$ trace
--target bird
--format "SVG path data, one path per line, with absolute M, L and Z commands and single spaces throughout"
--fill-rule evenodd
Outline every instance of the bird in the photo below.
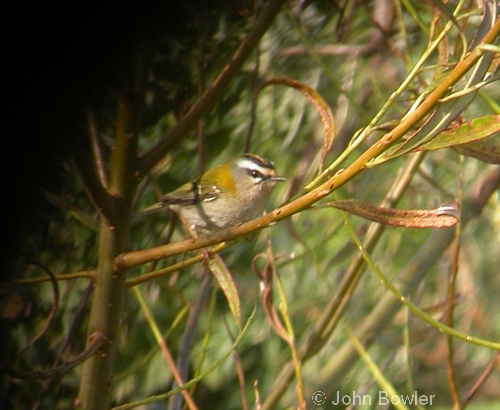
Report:
M 278 182 L 286 181 L 286 178 L 278 175 L 272 162 L 255 154 L 246 153 L 237 158 L 215 167 L 207 171 L 200 177 L 163 196 L 158 204 L 151 207 L 156 209 L 169 208 L 185 220 L 190 227 L 196 233 L 213 233 L 256 218 L 262 214 L 271 195 Z

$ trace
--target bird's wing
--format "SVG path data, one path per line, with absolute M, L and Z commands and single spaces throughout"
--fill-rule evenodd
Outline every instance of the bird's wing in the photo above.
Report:
M 195 205 L 204 202 L 211 201 L 217 198 L 221 195 L 221 191 L 217 186 L 211 185 L 201 185 L 198 180 L 196 180 L 182 186 L 176 190 L 164 196 L 161 201 L 164 206 L 175 205 Z

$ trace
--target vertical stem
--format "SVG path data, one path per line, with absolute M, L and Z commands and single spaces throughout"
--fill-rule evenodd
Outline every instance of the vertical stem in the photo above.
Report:
M 103 220 L 101 224 L 101 230 L 99 246 L 99 258 L 96 283 L 91 308 L 88 329 L 88 336 L 98 330 L 106 334 L 109 340 L 109 344 L 85 362 L 84 361 L 77 407 L 83 409 L 104 409 L 108 407 L 109 399 L 109 391 L 111 384 L 111 372 L 117 343 L 116 339 L 124 297 L 124 275 L 120 272 L 115 272 L 113 265 L 114 258 L 123 247 L 127 234 L 124 224 L 119 224 L 120 229 L 113 229 Z
M 101 213 L 101 220 L 98 256 L 98 265 L 88 327 L 88 337 L 97 331 L 103 332 L 110 342 L 83 364 L 79 395 L 75 404 L 77 408 L 88 410 L 108 409 L 109 405 L 113 363 L 116 350 L 119 327 L 124 300 L 125 288 L 125 270 L 116 268 L 114 263 L 116 256 L 128 248 L 131 222 L 131 206 L 136 185 L 133 176 L 136 168 L 137 148 L 137 138 L 142 100 L 136 90 L 128 90 L 129 94 L 118 101 L 115 135 L 115 144 L 111 160 L 111 171 L 108 191 L 110 195 L 119 199 L 116 205 L 119 209 L 112 215 L 119 215 L 111 220 Z
M 454 327 L 454 319 L 455 287 L 459 261 L 458 260 L 460 249 L 459 234 L 459 229 L 458 227 L 456 237 L 453 243 L 453 248 L 452 252 L 453 258 L 448 280 L 448 306 L 446 314 L 447 318 L 447 326 Z M 447 337 L 448 352 L 446 364 L 448 382 L 454 410 L 460 409 L 460 398 L 457 390 L 457 386 L 455 378 L 454 357 L 453 337 L 449 335 Z
M 455 231 L 455 239 L 452 245 L 450 273 L 448 279 L 448 296 L 447 321 L 448 327 L 454 327 L 454 317 L 455 295 L 457 275 L 458 275 L 460 251 L 460 239 L 462 235 L 461 222 L 457 224 Z M 453 404 L 453 409 L 459 409 L 462 407 L 455 376 L 453 338 L 448 334 L 447 341 L 448 348 L 447 363 L 447 377 Z M 457 196 L 459 203 L 463 203 L 463 177 L 459 177 L 457 182 L 458 182 Z M 463 167 L 463 158 L 461 158 L 462 165 Z

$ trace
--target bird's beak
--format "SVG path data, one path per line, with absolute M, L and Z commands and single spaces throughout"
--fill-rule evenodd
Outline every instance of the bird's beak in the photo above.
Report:
M 268 178 L 273 181 L 286 181 L 287 179 L 287 178 L 280 176 L 275 176 Z

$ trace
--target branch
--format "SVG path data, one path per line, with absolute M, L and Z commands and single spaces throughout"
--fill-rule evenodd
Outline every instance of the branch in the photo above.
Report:
M 59 304 L 60 295 L 58 282 L 56 280 L 52 271 L 43 265 L 38 263 L 34 263 L 32 264 L 42 269 L 46 272 L 50 279 L 52 285 L 53 291 L 53 303 L 50 310 L 48 315 L 44 323 L 33 339 L 31 339 L 28 343 L 17 355 L 22 356 L 28 349 L 30 347 L 43 336 L 48 329 L 50 324 L 51 323 L 58 308 Z
M 15 377 L 28 378 L 49 378 L 69 371 L 90 357 L 102 346 L 106 343 L 109 343 L 107 338 L 102 332 L 96 332 L 89 337 L 90 342 L 86 349 L 72 360 L 57 367 L 45 370 L 30 372 L 20 369 L 11 369 L 7 372 Z
M 70 280 L 74 279 L 87 278 L 95 281 L 96 270 L 85 270 L 83 271 L 71 273 L 54 274 L 53 280 L 57 281 Z M 33 278 L 16 279 L 14 283 L 18 285 L 28 285 L 51 281 L 53 278 L 39 277 L 31 277 Z M 5 286 L 10 285 L 10 283 L 0 283 L 0 286 Z
M 90 200 L 96 209 L 109 221 L 116 221 L 120 216 L 122 207 L 120 199 L 110 194 L 102 184 L 94 170 L 92 162 L 85 153 L 85 149 L 81 147 L 77 147 L 71 155 L 78 173 L 83 182 L 84 188 Z
M 93 289 L 93 283 L 89 282 L 78 307 L 71 321 L 65 338 L 59 347 L 53 365 L 52 369 L 57 369 L 60 365 L 63 354 L 69 345 L 76 333 L 77 328 L 81 322 L 82 318 L 86 312 L 87 304 Z M 39 410 L 43 408 L 43 403 L 46 396 L 49 392 L 54 384 L 58 382 L 59 379 L 55 377 L 51 377 L 45 381 L 43 388 L 40 393 L 37 402 L 33 408 L 33 410 Z M 62 366 L 67 366 L 67 363 Z
M 148 282 L 154 279 L 165 275 L 174 273 L 189 266 L 202 262 L 206 260 L 205 254 L 199 254 L 199 255 L 183 260 L 173 265 L 153 271 L 147 273 L 133 278 L 127 279 L 125 283 L 127 288 L 131 287 L 136 286 L 141 283 Z M 226 249 L 235 243 L 228 243 L 224 242 L 210 249 L 207 249 L 207 255 L 213 256 Z
M 214 234 L 154 248 L 120 254 L 115 261 L 115 268 L 130 268 L 151 261 L 203 248 L 214 244 L 233 239 L 270 226 L 290 216 L 308 208 L 313 204 L 328 195 L 335 189 L 343 185 L 365 169 L 367 164 L 373 159 L 389 148 L 393 143 L 400 139 L 416 124 L 429 114 L 434 107 L 438 105 L 440 100 L 449 90 L 455 84 L 471 69 L 485 52 L 478 46 L 454 67 L 437 88 L 411 113 L 406 116 L 397 127 L 385 135 L 368 149 L 343 171 L 336 174 L 317 188 L 289 203 L 260 218 Z M 492 43 L 500 32 L 500 18 L 484 38 L 482 43 Z
M 95 119 L 94 113 L 89 110 L 87 117 L 87 125 L 89 137 L 91 145 L 95 169 L 97 170 L 100 182 L 104 187 L 108 187 L 108 175 L 104 158 L 101 145 L 99 139 L 99 131 Z

